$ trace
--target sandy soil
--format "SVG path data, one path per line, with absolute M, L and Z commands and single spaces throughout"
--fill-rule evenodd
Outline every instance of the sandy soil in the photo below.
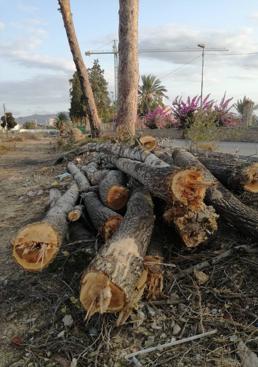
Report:
M 258 311 L 257 242 L 220 223 L 220 232 L 208 245 L 191 252 L 183 249 L 175 233 L 157 221 L 153 241 L 164 248 L 165 262 L 165 282 L 164 297 L 156 302 L 143 301 L 126 325 L 119 328 L 115 328 L 115 315 L 94 316 L 88 323 L 83 320 L 85 315 L 78 300 L 80 277 L 91 257 L 83 248 L 69 249 L 64 247 L 56 261 L 46 270 L 39 274 L 25 273 L 12 261 L 10 241 L 18 228 L 42 215 L 47 205 L 49 188 L 54 184 L 60 185 L 56 180 L 55 176 L 65 171 L 64 166 L 53 166 L 51 162 L 56 156 L 53 139 L 17 141 L 15 150 L 6 151 L 0 158 L 0 211 L 1 215 L 0 228 L 1 232 L 0 255 L 0 367 L 67 367 L 100 366 L 113 367 L 130 366 L 125 358 L 127 354 L 140 349 L 168 342 L 173 338 L 182 339 L 205 331 L 218 330 L 213 336 L 141 356 L 130 365 L 147 367 L 170 366 L 189 367 L 196 366 L 241 367 L 237 347 L 242 339 L 256 354 L 258 350 Z M 214 264 L 206 264 L 203 269 L 206 275 L 204 284 L 200 280 L 200 274 L 190 273 L 184 276 L 183 270 L 225 253 L 228 255 Z M 257 207 L 257 198 L 243 197 L 242 199 Z M 235 251 L 234 246 L 243 246 Z

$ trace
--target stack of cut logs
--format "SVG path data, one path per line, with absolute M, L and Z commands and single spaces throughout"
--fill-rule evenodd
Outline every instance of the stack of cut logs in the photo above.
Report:
M 124 323 L 144 293 L 148 299 L 154 299 L 160 296 L 162 291 L 162 258 L 156 248 L 152 252 L 151 238 L 155 221 L 153 198 L 157 198 L 163 209 L 163 220 L 174 226 L 181 238 L 183 245 L 193 248 L 207 242 L 216 233 L 219 216 L 246 234 L 258 238 L 258 213 L 241 202 L 230 190 L 237 192 L 245 190 L 255 194 L 258 190 L 258 163 L 247 159 L 220 153 L 191 152 L 181 149 L 173 149 L 167 150 L 157 147 L 155 139 L 150 137 L 142 137 L 139 145 L 131 146 L 108 142 L 104 143 L 89 143 L 63 155 L 56 163 L 67 162 L 67 169 L 75 181 L 63 195 L 56 189 L 50 189 L 49 209 L 42 220 L 23 227 L 17 234 L 13 242 L 13 255 L 17 263 L 29 271 L 40 271 L 48 266 L 55 258 L 73 222 L 79 221 L 85 211 L 91 223 L 105 242 L 95 257 L 86 268 L 81 280 L 80 300 L 88 318 L 97 313 L 119 313 L 117 325 Z M 85 163 L 77 157 L 85 153 L 90 153 L 91 159 Z M 78 235 L 82 233 L 78 225 Z

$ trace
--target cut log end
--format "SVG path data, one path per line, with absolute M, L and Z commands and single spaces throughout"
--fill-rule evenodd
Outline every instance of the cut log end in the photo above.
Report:
M 108 312 L 114 313 L 122 310 L 125 304 L 125 295 L 123 291 L 118 287 L 114 284 L 110 280 L 104 273 L 100 272 L 89 272 L 91 273 L 86 273 L 82 280 L 81 284 L 80 297 L 80 301 L 83 307 L 86 311 L 86 319 L 88 319 L 96 313 L 100 313 L 102 314 Z
M 185 169 L 178 172 L 172 175 L 171 186 L 171 190 L 174 198 L 186 206 L 193 210 L 197 210 L 202 207 L 207 187 L 211 186 L 213 183 L 205 181 L 201 170 L 195 169 Z
M 256 193 L 258 192 L 258 163 L 254 163 L 247 168 L 246 169 L 244 173 L 246 178 L 246 182 L 244 185 L 244 190 L 249 192 Z
M 74 222 L 79 220 L 81 216 L 81 214 L 82 214 L 80 209 L 76 208 L 75 208 L 69 212 L 67 216 L 67 217 L 70 222 Z
M 127 203 L 129 195 L 128 189 L 123 186 L 120 186 L 116 185 L 112 187 L 111 187 L 107 194 L 107 203 L 110 208 L 114 210 L 119 210 L 125 207 Z
M 115 216 L 113 216 L 108 219 L 107 220 L 103 226 L 101 230 L 101 234 L 102 238 L 106 241 L 110 238 L 111 238 L 114 233 L 116 232 L 122 221 L 123 217 L 119 215 Z
M 157 144 L 156 141 L 155 137 L 151 136 L 141 136 L 139 140 L 141 144 L 145 150 L 151 151 L 155 149 Z
M 13 242 L 13 255 L 17 263 L 22 266 L 25 270 L 32 271 L 40 271 L 46 267 L 52 262 L 56 255 L 58 251 L 61 244 L 60 236 L 57 230 L 50 224 L 46 222 L 40 222 L 36 223 L 30 224 L 18 232 Z
M 145 289 L 145 298 L 148 300 L 157 300 L 157 299 L 161 298 L 163 289 L 163 271 L 162 266 L 163 258 L 160 256 L 153 256 L 149 255 L 144 257 L 144 266 L 148 273 L 147 278 Z

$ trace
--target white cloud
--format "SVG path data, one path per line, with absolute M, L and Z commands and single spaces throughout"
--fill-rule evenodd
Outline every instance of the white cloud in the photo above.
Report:
M 4 101 L 10 110 L 18 110 L 21 114 L 31 112 L 31 113 L 43 111 L 54 111 L 67 110 L 69 106 L 69 78 L 65 75 L 60 74 L 58 75 L 50 75 L 46 76 L 41 74 L 29 79 L 20 81 L 2 81 L 0 85 L 0 101 Z
M 250 18 L 255 21 L 258 21 L 258 11 L 255 12 L 250 15 Z
M 1 21 L 0 22 L 0 31 L 2 31 L 5 27 L 5 23 Z

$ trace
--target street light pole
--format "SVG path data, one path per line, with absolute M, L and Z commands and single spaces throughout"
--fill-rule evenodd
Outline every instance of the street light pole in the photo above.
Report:
M 204 59 L 205 53 L 204 55 L 205 45 L 203 44 L 198 44 L 198 47 L 202 48 L 202 62 L 201 77 L 201 105 L 202 107 L 203 97 L 203 92 L 204 76 Z

